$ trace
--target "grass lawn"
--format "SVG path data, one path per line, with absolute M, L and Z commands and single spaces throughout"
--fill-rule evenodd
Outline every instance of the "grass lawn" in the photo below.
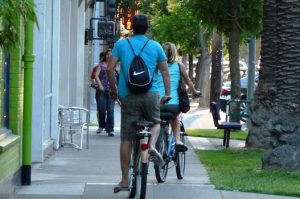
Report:
M 232 190 L 236 190 L 240 191 L 262 193 L 278 195 L 300 196 L 300 172 L 272 171 L 264 171 L 260 169 L 262 164 L 261 159 L 263 152 L 259 150 L 249 149 L 224 149 L 222 150 L 196 150 L 197 155 L 208 170 L 210 179 L 217 189 Z
M 189 136 L 198 137 L 218 138 L 223 138 L 223 134 L 224 130 L 220 129 L 187 129 L 187 132 Z M 245 140 L 247 136 L 247 131 L 231 131 L 230 136 L 231 139 L 241 140 Z

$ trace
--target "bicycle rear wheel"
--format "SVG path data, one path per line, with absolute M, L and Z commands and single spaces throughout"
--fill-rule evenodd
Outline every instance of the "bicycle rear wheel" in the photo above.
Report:
M 146 195 L 147 183 L 148 165 L 147 163 L 143 163 L 140 161 L 138 162 L 140 162 L 138 166 L 139 167 L 138 172 L 136 176 L 136 199 L 145 199 Z
M 131 156 L 129 171 L 129 198 L 144 199 L 145 199 L 146 195 L 147 182 L 148 168 L 148 163 L 142 163 L 140 145 L 139 141 L 134 142 L 134 147 L 132 147 L 132 151 Z
M 185 162 L 186 158 L 185 156 L 185 152 L 176 152 L 176 159 L 175 157 L 176 165 L 176 174 L 178 179 L 183 179 L 185 171 Z M 185 134 L 187 133 L 183 132 L 180 135 L 180 139 L 184 144 L 185 142 Z M 184 130 L 184 127 L 183 128 Z
M 135 147 L 132 147 L 130 163 L 129 170 L 129 196 L 127 197 L 132 198 L 134 198 L 136 195 L 136 169 L 135 164 L 136 166 L 136 160 L 135 158 L 136 152 L 134 148 Z
M 158 140 L 156 144 L 156 147 L 158 151 L 162 156 L 165 162 L 166 163 L 162 166 L 154 166 L 155 171 L 155 175 L 158 183 L 162 183 L 165 182 L 167 176 L 168 170 L 168 162 L 167 145 L 167 138 L 164 131 L 160 135 Z

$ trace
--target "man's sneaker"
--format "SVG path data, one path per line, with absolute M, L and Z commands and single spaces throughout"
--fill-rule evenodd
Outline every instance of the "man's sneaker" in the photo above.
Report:
M 160 153 L 157 153 L 159 152 L 155 149 L 149 149 L 148 152 L 150 155 L 150 161 L 153 161 L 156 166 L 163 166 L 165 163 Z
M 103 129 L 104 128 L 98 128 L 96 132 L 98 134 L 102 133 Z
M 107 132 L 108 136 L 114 136 L 114 133 L 112 132 Z

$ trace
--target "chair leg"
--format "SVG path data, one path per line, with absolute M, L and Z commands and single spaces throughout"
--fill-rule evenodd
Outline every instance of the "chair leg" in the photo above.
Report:
M 73 134 L 70 130 L 69 132 L 71 144 L 73 144 Z
M 226 144 L 226 148 L 230 147 L 229 146 L 230 136 L 230 129 L 228 129 L 227 132 L 227 137 Z
M 224 129 L 223 142 L 223 146 L 225 146 L 226 142 L 226 132 L 227 134 L 226 129 Z
M 89 148 L 89 127 L 86 123 L 86 125 L 83 126 L 86 126 L 86 142 L 87 146 L 86 146 L 88 150 Z
M 80 147 L 79 149 L 82 149 L 83 143 L 83 126 L 81 129 L 81 134 Z

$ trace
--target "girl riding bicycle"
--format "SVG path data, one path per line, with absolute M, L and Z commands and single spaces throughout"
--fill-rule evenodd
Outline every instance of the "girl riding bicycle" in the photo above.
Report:
M 186 145 L 180 141 L 180 123 L 177 117 L 180 113 L 179 104 L 179 99 L 177 90 L 179 82 L 180 76 L 188 86 L 191 92 L 196 96 L 200 94 L 200 92 L 196 90 L 186 71 L 184 63 L 177 62 L 177 50 L 175 44 L 169 42 L 163 43 L 163 48 L 166 55 L 169 69 L 170 79 L 171 100 L 166 104 L 161 105 L 161 112 L 171 112 L 173 115 L 170 120 L 170 124 L 173 132 L 176 139 L 176 143 L 175 148 L 177 151 L 184 152 L 188 149 Z M 158 74 L 157 81 L 160 93 L 160 96 L 165 96 L 164 89 L 163 79 L 161 74 L 159 71 Z

